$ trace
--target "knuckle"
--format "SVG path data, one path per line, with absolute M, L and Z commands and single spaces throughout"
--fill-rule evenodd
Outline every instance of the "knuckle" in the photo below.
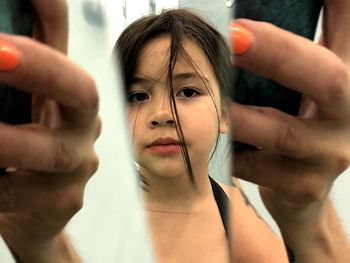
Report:
M 77 162 L 74 160 L 72 152 L 71 152 L 67 146 L 62 140 L 58 139 L 56 141 L 56 145 L 55 149 L 56 149 L 53 159 L 52 168 L 55 172 L 57 170 L 70 171 L 74 169 Z
M 94 153 L 90 155 L 89 159 L 91 175 L 95 174 L 98 169 L 99 165 L 99 159 L 97 155 L 97 154 Z
M 342 158 L 339 160 L 339 167 L 341 172 L 342 172 L 348 169 L 350 165 L 350 156 L 346 156 L 348 157 Z
M 97 117 L 96 120 L 95 136 L 95 140 L 101 135 L 102 129 L 102 121 L 100 117 Z
M 83 200 L 82 196 L 75 195 L 71 195 L 69 199 L 64 199 L 64 203 L 63 203 L 56 208 L 57 212 L 57 218 L 61 219 L 59 220 L 61 221 L 65 221 L 70 219 L 77 213 L 82 209 L 83 205 Z
M 84 86 L 86 91 L 86 95 L 84 105 L 85 103 L 84 108 L 90 109 L 97 113 L 99 105 L 99 96 L 97 88 L 95 81 L 92 76 L 91 76 L 88 74 L 86 74 L 84 80 Z
M 345 151 L 338 155 L 338 157 L 336 159 L 336 174 L 338 175 L 340 174 L 349 168 L 350 164 L 350 150 L 346 149 L 345 150 Z
M 70 205 L 69 205 L 67 210 L 70 215 L 74 215 L 82 209 L 83 205 L 84 201 L 83 203 L 83 199 L 80 195 L 79 197 L 72 198 L 71 203 L 70 201 Z
M 63 192 L 60 192 L 58 197 L 57 195 L 55 199 L 56 199 L 55 206 L 52 206 L 52 199 L 48 205 L 51 210 L 52 208 L 51 214 L 56 221 L 60 222 L 64 222 L 71 219 L 74 215 L 82 209 L 84 202 L 84 189 L 81 185 L 77 187 L 71 187 L 67 189 L 62 193 Z
M 80 180 L 84 181 L 85 182 L 89 180 L 96 172 L 98 170 L 99 164 L 99 159 L 97 155 L 94 151 L 92 151 L 86 155 L 80 164 L 79 167 L 75 173 L 79 176 Z
M 282 119 L 280 111 L 278 109 L 271 107 L 258 107 L 254 109 L 259 113 L 264 115 L 271 116 Z
M 281 125 L 280 130 L 276 138 L 274 148 L 277 152 L 284 153 L 290 156 L 294 156 L 299 154 L 299 150 L 300 138 L 299 133 L 295 125 L 291 124 L 292 123 L 285 122 L 284 125 Z
M 311 203 L 320 200 L 325 196 L 328 191 L 328 190 L 325 186 L 324 182 L 317 177 L 315 178 L 310 176 L 310 177 L 304 180 L 303 181 L 301 185 L 303 185 L 302 186 L 297 193 L 297 195 L 302 202 L 305 203 Z

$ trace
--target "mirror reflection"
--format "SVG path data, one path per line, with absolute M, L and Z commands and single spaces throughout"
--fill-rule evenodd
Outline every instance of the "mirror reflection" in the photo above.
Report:
M 220 134 L 225 134 L 229 132 L 228 90 L 231 86 L 230 71 L 230 56 L 229 49 L 225 41 L 215 29 L 192 13 L 184 9 L 175 9 L 163 12 L 159 15 L 146 16 L 129 25 L 118 38 L 115 51 L 121 65 L 126 92 L 129 129 L 131 133 L 135 159 L 142 184 L 146 213 L 149 221 L 156 257 L 159 262 L 178 262 L 183 260 L 187 262 L 197 259 L 202 262 L 229 262 L 228 241 L 229 237 L 228 218 L 228 194 L 209 174 L 209 162 L 216 149 Z

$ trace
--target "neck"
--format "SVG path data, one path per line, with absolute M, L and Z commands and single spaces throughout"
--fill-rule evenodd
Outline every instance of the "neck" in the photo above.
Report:
M 144 193 L 146 208 L 151 211 L 165 212 L 186 213 L 196 212 L 202 210 L 207 202 L 208 199 L 212 198 L 212 193 L 210 181 L 208 177 L 207 171 L 203 171 L 201 174 L 195 173 L 195 181 L 192 183 L 187 173 L 173 177 L 168 177 L 146 174 L 144 175 L 148 185 Z

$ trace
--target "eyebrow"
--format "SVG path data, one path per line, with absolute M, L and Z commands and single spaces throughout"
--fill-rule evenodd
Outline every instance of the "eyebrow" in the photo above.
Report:
M 198 75 L 193 72 L 184 72 L 186 73 L 182 73 L 174 74 L 173 79 L 176 81 L 191 79 L 197 79 L 198 77 Z
M 175 74 L 173 75 L 173 79 L 174 81 L 189 80 L 195 80 L 199 78 L 202 79 L 194 72 L 183 72 L 185 73 L 181 73 Z M 132 79 L 132 83 L 135 84 L 151 85 L 157 82 L 158 81 L 152 78 L 140 76 L 134 76 Z M 203 77 L 206 82 L 209 82 L 209 80 L 205 77 L 203 75 Z

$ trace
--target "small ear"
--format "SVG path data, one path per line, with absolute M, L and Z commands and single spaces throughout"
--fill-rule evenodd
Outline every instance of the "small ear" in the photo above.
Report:
M 222 134 L 227 134 L 229 132 L 230 126 L 230 117 L 229 110 L 227 105 L 222 105 L 221 109 L 221 113 L 219 127 L 219 132 Z

